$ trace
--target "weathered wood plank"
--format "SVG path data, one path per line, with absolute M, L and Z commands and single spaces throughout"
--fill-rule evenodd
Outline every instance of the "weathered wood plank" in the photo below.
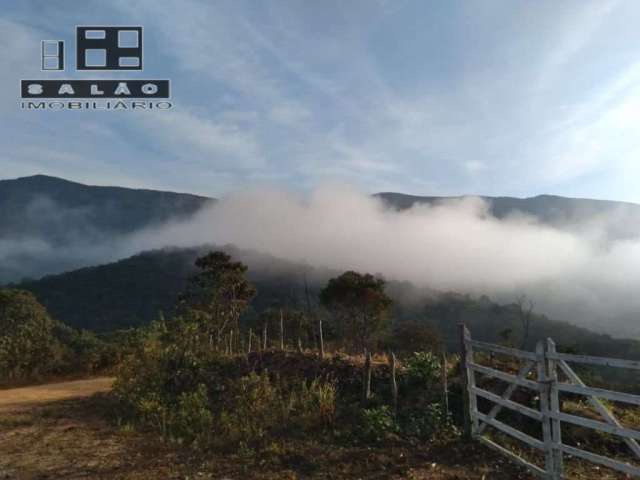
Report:
M 543 416 L 540 412 L 508 399 L 505 399 L 493 393 L 477 387 L 474 387 L 472 390 L 475 394 L 493 402 L 501 406 L 511 409 L 536 420 L 542 421 Z M 491 419 L 495 418 L 495 416 L 491 417 L 488 413 L 487 417 Z
M 548 357 L 556 352 L 556 344 L 551 338 L 547 338 L 547 366 L 548 378 L 550 382 L 549 398 L 550 402 L 549 406 L 552 413 L 560 413 L 561 407 L 559 397 L 559 391 L 557 387 L 558 378 L 557 369 L 557 362 Z M 553 448 L 554 463 L 553 470 L 553 475 L 556 478 L 561 478 L 564 470 L 563 463 L 563 454 L 561 450 Z M 561 421 L 552 417 L 551 424 L 552 438 L 554 445 L 562 444 Z
M 541 391 L 541 386 L 537 382 L 518 377 L 514 375 L 487 367 L 473 363 L 471 363 L 467 366 L 472 370 L 474 370 L 490 378 L 496 378 L 507 382 L 516 384 L 536 391 Z
M 480 436 L 476 439 L 488 447 L 509 458 L 514 462 L 527 469 L 538 476 L 542 478 L 548 478 L 546 471 L 538 466 L 531 463 L 520 457 L 516 454 L 492 441 L 484 437 Z
M 535 353 L 516 349 L 499 345 L 493 344 L 488 343 L 475 340 L 471 340 L 470 342 L 473 347 L 481 350 L 490 351 L 520 358 L 530 360 L 536 360 L 536 356 Z
M 464 376 L 465 388 L 465 437 L 470 438 L 478 433 L 479 427 L 479 423 L 475 414 L 477 411 L 477 399 L 471 390 L 476 386 L 474 370 L 470 366 L 474 364 L 473 351 L 471 344 L 471 335 L 465 324 L 459 324 L 459 331 L 461 346 L 461 359 Z
M 640 396 L 622 392 L 618 392 L 599 388 L 563 383 L 558 383 L 557 388 L 561 391 L 589 396 L 595 396 L 600 398 L 632 404 L 640 405 Z
M 551 412 L 549 416 L 560 421 L 571 423 L 580 426 L 593 429 L 627 438 L 640 439 L 640 431 L 623 427 L 621 427 L 607 423 L 594 420 L 583 417 L 560 412 Z
M 544 447 L 545 463 L 545 470 L 551 473 L 550 477 L 555 480 L 555 475 L 553 475 L 554 467 L 554 460 L 551 431 L 551 426 L 549 420 L 549 397 L 550 385 L 548 381 L 546 369 L 546 356 L 545 358 L 546 349 L 545 344 L 541 341 L 536 343 L 537 369 L 538 380 L 541 384 L 542 388 L 539 397 L 540 411 L 544 418 L 542 421 L 542 430 Z
M 552 352 L 547 355 L 547 358 L 554 360 L 561 360 L 570 362 L 588 364 L 612 367 L 640 370 L 640 361 L 611 358 L 580 355 L 562 353 Z
M 479 420 L 486 423 L 502 432 L 515 438 L 533 447 L 543 451 L 545 450 L 545 446 L 543 442 L 510 426 L 495 419 L 489 419 L 488 416 L 477 411 L 474 416 Z
M 600 464 L 636 477 L 640 476 L 640 468 L 623 462 L 589 452 L 563 444 L 556 446 L 565 453 L 596 463 Z
M 518 388 L 518 384 L 512 382 L 505 390 L 501 396 L 502 399 L 506 400 L 510 400 L 511 397 Z M 520 370 L 517 375 L 518 378 L 526 379 L 527 374 L 528 374 L 535 364 L 533 361 L 528 361 Z M 497 403 L 499 402 L 494 402 L 496 403 L 489 412 L 488 415 L 489 418 L 496 418 L 503 406 Z M 487 424 L 480 425 L 478 433 L 481 434 L 486 428 Z
M 612 413 L 606 408 L 598 398 L 590 396 L 589 395 L 588 400 L 597 411 L 602 415 L 606 422 L 620 427 L 622 426 Z M 566 374 L 570 381 L 581 387 L 586 387 L 584 383 L 567 363 L 561 360 L 557 363 L 565 374 Z M 625 442 L 635 455 L 640 459 L 640 446 L 635 440 L 627 438 Z

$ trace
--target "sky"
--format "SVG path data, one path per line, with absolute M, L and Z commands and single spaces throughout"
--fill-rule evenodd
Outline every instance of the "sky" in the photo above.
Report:
M 640 202 L 636 179 L 640 177 L 640 117 L 640 4 L 632 1 L 447 1 L 401 0 L 301 1 L 91 0 L 85 1 L 3 0 L 0 23 L 0 179 L 44 173 L 86 183 L 184 191 L 219 197 L 249 187 L 268 185 L 304 192 L 328 182 L 345 183 L 365 192 L 392 191 L 425 195 L 457 195 L 462 194 L 532 196 L 542 193 Z M 169 78 L 172 83 L 172 111 L 20 111 L 18 81 L 27 78 L 87 78 L 73 69 L 75 25 L 142 25 L 144 29 L 144 74 L 91 74 L 92 78 Z M 40 73 L 40 40 L 65 39 L 68 60 L 66 72 Z

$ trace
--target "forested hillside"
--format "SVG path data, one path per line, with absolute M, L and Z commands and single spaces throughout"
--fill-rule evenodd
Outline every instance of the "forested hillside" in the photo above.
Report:
M 31 291 L 55 318 L 75 328 L 85 328 L 101 332 L 148 324 L 159 317 L 160 311 L 169 316 L 176 301 L 187 284 L 187 279 L 195 270 L 193 262 L 213 246 L 188 249 L 167 249 L 147 252 L 110 264 L 86 268 L 17 285 L 17 287 Z M 478 339 L 511 344 L 531 348 L 539 338 L 553 337 L 559 345 L 577 351 L 598 355 L 610 355 L 628 358 L 640 358 L 640 341 L 617 339 L 563 322 L 556 321 L 528 310 L 528 306 L 517 301 L 506 305 L 497 304 L 486 296 L 476 297 L 455 293 L 445 293 L 419 288 L 407 282 L 387 281 L 386 291 L 394 301 L 393 321 L 396 325 L 414 322 L 426 322 L 436 327 L 451 350 L 457 349 L 457 324 L 462 321 L 466 323 Z M 243 316 L 247 322 L 269 307 L 297 309 L 318 308 L 318 292 L 336 272 L 318 269 L 250 251 L 244 251 L 228 246 L 224 249 L 248 265 L 247 276 L 256 287 L 258 293 Z M 523 333 L 528 323 L 529 335 Z

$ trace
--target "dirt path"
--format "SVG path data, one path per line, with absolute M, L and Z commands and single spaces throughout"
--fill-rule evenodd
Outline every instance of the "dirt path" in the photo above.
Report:
M 114 378 L 108 377 L 99 377 L 90 379 L 71 381 L 5 390 L 0 390 L 0 413 L 12 411 L 17 411 L 32 407 L 37 404 L 41 404 L 68 399 L 88 397 L 96 393 L 111 391 Z

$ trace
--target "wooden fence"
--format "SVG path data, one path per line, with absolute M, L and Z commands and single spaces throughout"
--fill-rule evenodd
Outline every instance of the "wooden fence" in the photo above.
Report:
M 640 362 L 636 361 L 558 353 L 554 341 L 538 342 L 535 353 L 473 340 L 466 326 L 460 325 L 461 356 L 466 387 L 465 411 L 467 434 L 509 458 L 542 478 L 555 480 L 564 478 L 563 455 L 565 454 L 602 465 L 635 477 L 640 477 L 640 467 L 562 443 L 562 422 L 616 435 L 622 438 L 635 457 L 640 459 L 640 431 L 624 427 L 600 399 L 605 399 L 640 406 L 640 396 L 598 388 L 587 387 L 568 363 L 575 363 L 640 370 Z M 544 456 L 544 466 L 538 466 L 505 447 L 486 437 L 485 432 L 489 426 L 542 452 Z M 559 396 L 562 392 L 584 396 L 601 417 L 602 422 L 562 412 Z M 504 407 L 540 422 L 542 427 L 542 439 L 536 438 L 496 419 Z M 476 350 L 518 358 L 523 365 L 515 375 L 476 363 L 474 356 Z M 508 386 L 500 395 L 478 387 L 476 381 L 476 374 L 506 382 Z M 511 400 L 514 394 L 519 387 L 534 391 L 539 397 L 538 408 L 533 408 Z M 485 414 L 477 409 L 478 396 L 492 403 L 492 408 Z M 564 381 L 558 380 L 562 374 Z M 533 371 L 533 378 L 528 378 Z

